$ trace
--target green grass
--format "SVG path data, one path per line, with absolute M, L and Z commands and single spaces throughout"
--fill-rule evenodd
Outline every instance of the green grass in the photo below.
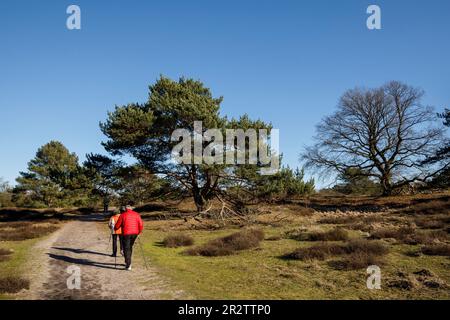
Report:
M 39 238 L 32 239 L 23 241 L 0 241 L 0 248 L 11 249 L 15 251 L 10 255 L 8 260 L 0 262 L 0 278 L 13 276 L 16 277 L 20 276 L 25 273 L 26 263 L 29 254 L 31 249 L 36 242 L 40 240 Z M 0 293 L 0 299 L 14 299 L 14 296 Z
M 263 241 L 260 248 L 243 251 L 231 256 L 219 257 L 210 257 L 188 256 L 181 254 L 187 248 L 165 248 L 158 244 L 169 233 L 159 230 L 148 230 L 143 238 L 144 246 L 148 259 L 159 271 L 173 282 L 174 286 L 185 291 L 189 297 L 197 299 L 393 299 L 450 298 L 449 292 L 441 289 L 422 288 L 418 290 L 409 292 L 400 289 L 383 287 L 383 280 L 396 275 L 399 270 L 410 273 L 427 268 L 449 284 L 448 259 L 444 257 L 408 257 L 405 253 L 415 247 L 405 245 L 391 246 L 386 265 L 381 267 L 382 273 L 382 290 L 369 290 L 366 286 L 366 270 L 350 271 L 337 271 L 328 266 L 327 261 L 289 261 L 278 258 L 282 255 L 302 246 L 311 246 L 311 242 L 302 242 L 290 239 L 283 239 L 275 241 Z M 215 231 L 195 231 L 185 232 L 194 238 L 197 246 L 210 240 L 233 233 L 236 229 Z M 265 227 L 266 237 L 282 234 L 287 229 L 281 228 Z

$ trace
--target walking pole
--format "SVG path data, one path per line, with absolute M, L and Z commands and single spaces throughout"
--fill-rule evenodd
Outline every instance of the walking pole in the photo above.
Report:
M 147 271 L 148 269 L 147 262 L 145 257 L 144 252 L 141 241 L 140 242 L 140 238 L 138 235 L 138 239 L 137 237 L 141 251 L 142 256 L 144 261 L 144 264 Z
M 107 246 L 107 250 L 109 250 L 112 238 L 112 234 L 110 234 L 109 237 L 109 241 Z

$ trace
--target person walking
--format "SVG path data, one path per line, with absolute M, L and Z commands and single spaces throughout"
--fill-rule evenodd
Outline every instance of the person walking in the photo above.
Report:
M 125 208 L 121 208 L 121 210 L 117 213 L 111 216 L 111 217 L 108 224 L 110 229 L 111 229 L 112 245 L 112 257 L 116 257 L 117 255 L 117 240 L 119 240 L 120 251 L 121 255 L 124 255 L 123 250 L 123 243 L 122 228 L 115 229 L 115 225 L 116 225 L 121 213 L 125 211 Z
M 133 246 L 138 236 L 142 233 L 143 229 L 143 222 L 140 215 L 136 212 L 132 210 L 131 206 L 126 206 L 125 211 L 120 216 L 115 225 L 114 229 L 117 230 L 122 227 L 123 242 L 124 248 L 125 265 L 127 270 L 131 270 L 131 262 L 132 256 Z

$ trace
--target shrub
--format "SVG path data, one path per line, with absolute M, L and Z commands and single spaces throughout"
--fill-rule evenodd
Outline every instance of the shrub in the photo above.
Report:
M 335 228 L 331 230 L 326 232 L 319 232 L 311 233 L 309 236 L 309 240 L 312 241 L 343 241 L 348 240 L 349 236 L 347 231 L 341 228 Z
M 422 247 L 421 252 L 426 255 L 441 256 L 445 256 L 449 257 L 450 255 L 450 245 L 446 244 L 433 244 L 435 245 L 430 245 Z
M 163 245 L 166 247 L 175 248 L 175 247 L 188 246 L 192 245 L 194 243 L 194 239 L 190 236 L 185 234 L 178 234 L 174 235 L 170 235 L 166 237 L 163 241 Z
M 185 250 L 185 254 L 195 256 L 202 256 L 209 257 L 222 256 L 226 256 L 234 254 L 235 252 L 232 248 L 223 246 L 218 246 L 220 245 L 214 244 L 209 243 L 195 248 L 193 248 L 186 251 Z
M 417 287 L 417 283 L 413 279 L 407 278 L 402 278 L 398 279 L 392 279 L 387 281 L 387 286 L 391 288 L 395 288 L 403 290 L 411 290 Z
M 415 233 L 415 229 L 410 227 L 403 227 L 399 228 L 384 228 L 378 229 L 372 232 L 371 234 L 371 238 L 374 239 L 392 238 L 400 240 L 404 239 L 409 236 Z
M 388 248 L 380 242 L 371 241 L 359 239 L 355 239 L 343 244 L 332 244 L 324 243 L 309 247 L 296 249 L 296 250 L 282 257 L 286 259 L 305 260 L 315 259 L 320 260 L 324 260 L 330 256 L 341 255 L 360 255 L 381 256 L 388 253 Z
M 4 223 L 0 224 L 0 241 L 20 241 L 39 237 L 44 236 L 55 231 L 59 228 L 56 224 L 52 223 L 39 224 L 35 224 L 30 222 L 14 222 L 10 223 Z
M 193 248 L 186 251 L 185 250 L 185 254 L 191 255 L 210 256 L 223 256 L 232 254 L 238 251 L 244 250 L 252 248 L 259 246 L 260 242 L 264 239 L 264 234 L 262 230 L 256 229 L 248 229 L 240 232 L 235 233 L 225 237 L 212 240 L 204 245 Z
M 329 265 L 337 270 L 356 270 L 366 268 L 371 265 L 376 265 L 381 266 L 385 262 L 377 255 L 373 253 L 367 252 L 358 251 L 351 254 L 340 260 L 330 261 Z
M 414 245 L 417 244 L 426 244 L 434 242 L 436 240 L 446 240 L 449 236 L 443 231 L 421 232 L 414 229 L 410 227 L 403 227 L 401 228 L 387 228 L 375 230 L 371 235 L 370 239 L 393 238 L 402 242 L 402 243 Z
M 324 260 L 328 257 L 332 255 L 338 255 L 346 253 L 341 245 L 324 243 L 309 247 L 303 248 L 299 248 L 290 253 L 286 254 L 282 258 L 286 259 L 301 260 L 311 260 L 315 259 L 320 260 Z
M 359 253 L 357 252 L 377 255 L 384 255 L 388 253 L 389 251 L 387 247 L 382 243 L 377 241 L 371 241 L 360 239 L 355 239 L 350 241 L 345 245 L 345 249 L 347 253 L 351 254 L 352 253 Z
M 439 230 L 435 230 L 437 231 L 425 232 L 417 232 L 414 236 L 409 239 L 406 239 L 404 242 L 408 244 L 430 244 L 438 240 L 444 241 L 448 239 L 448 235 L 445 231 Z
M 346 216 L 337 216 L 333 217 L 326 217 L 319 220 L 318 222 L 322 224 L 347 224 L 355 221 L 355 219 L 354 217 Z
M 0 256 L 4 256 L 12 254 L 13 251 L 9 249 L 0 248 Z
M 8 260 L 13 251 L 8 249 L 0 248 L 0 262 Z
M 447 214 L 450 209 L 450 202 L 448 198 L 447 199 L 437 200 L 432 200 L 432 201 L 416 203 L 401 211 L 401 212 L 405 214 L 424 215 Z
M 0 278 L 0 293 L 16 293 L 22 290 L 23 289 L 29 289 L 30 284 L 29 280 L 17 277 L 7 277 L 3 278 Z
M 446 225 L 445 221 L 441 220 L 443 219 L 437 220 L 433 220 L 426 217 L 415 218 L 415 224 L 420 227 L 426 229 L 440 229 L 445 227 Z
M 269 241 L 278 241 L 282 239 L 281 235 L 275 235 L 273 236 L 268 237 L 264 240 Z

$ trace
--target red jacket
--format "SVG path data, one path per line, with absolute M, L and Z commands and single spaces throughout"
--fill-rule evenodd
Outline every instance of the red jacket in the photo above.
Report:
M 137 212 L 131 210 L 127 210 L 127 211 L 121 214 L 115 225 L 114 229 L 117 230 L 122 227 L 122 234 L 125 235 L 137 235 L 141 233 L 143 229 L 143 222 L 140 216 Z

